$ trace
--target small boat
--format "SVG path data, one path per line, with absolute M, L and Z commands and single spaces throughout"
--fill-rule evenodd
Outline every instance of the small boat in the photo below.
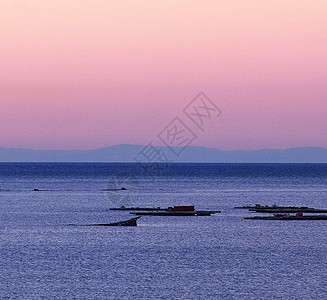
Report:
M 213 214 L 219 213 L 222 211 L 199 211 L 195 210 L 194 206 L 175 206 L 173 207 L 169 207 L 168 209 L 152 211 L 150 211 L 130 212 L 130 214 L 133 214 L 141 216 L 141 215 L 154 216 L 209 216 Z
M 139 216 L 128 220 L 112 223 L 104 224 L 93 224 L 87 226 L 137 226 L 137 220 L 142 217 Z
M 127 190 L 127 189 L 123 187 L 121 188 L 113 188 L 101 189 L 101 191 L 116 191 Z

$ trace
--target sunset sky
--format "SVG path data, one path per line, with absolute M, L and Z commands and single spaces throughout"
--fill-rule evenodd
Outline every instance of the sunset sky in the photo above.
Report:
M 158 134 L 174 117 L 179 116 L 199 137 L 193 144 L 225 150 L 298 147 L 307 146 L 327 147 L 327 0 L 276 0 L 272 1 L 252 0 L 187 1 L 173 0 L 156 1 L 64 0 L 0 0 L 0 146 L 40 149 L 91 149 L 118 144 L 146 144 L 152 140 L 159 145 Z M 222 112 L 222 116 L 209 122 L 202 133 L 183 114 L 183 109 L 202 90 Z

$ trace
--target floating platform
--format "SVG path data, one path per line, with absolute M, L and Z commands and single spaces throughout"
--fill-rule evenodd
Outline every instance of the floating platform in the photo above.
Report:
M 123 207 L 115 208 L 110 208 L 110 210 L 119 211 L 131 211 L 130 214 L 141 216 L 149 215 L 150 216 L 209 216 L 213 214 L 219 213 L 222 211 L 201 211 L 195 210 L 194 206 L 176 206 L 165 208 L 155 207 L 151 208 L 147 207 L 127 207 L 121 206 Z
M 159 207 L 154 208 L 142 207 L 121 207 L 117 208 L 110 208 L 110 210 L 123 211 L 165 211 L 168 209 L 164 209 Z
M 273 205 L 267 205 L 255 204 L 255 206 L 251 205 L 245 206 L 238 206 L 233 208 L 236 209 L 247 209 L 251 210 L 260 209 L 295 209 L 313 209 L 305 206 L 301 207 L 295 206 L 279 206 L 275 204 Z
M 130 212 L 130 214 L 132 214 L 140 216 L 209 216 L 213 214 L 219 213 L 222 211 L 187 211 L 183 212 L 183 211 L 178 212 L 170 211 L 157 211 L 147 212 L 143 211 L 145 212 Z
M 144 211 L 134 212 L 130 212 L 130 214 L 140 215 L 157 216 L 209 216 L 213 214 L 219 213 L 222 211 L 199 211 L 195 210 L 194 206 L 176 206 L 172 207 L 168 207 L 167 209 L 149 209 L 152 211 Z
M 258 209 L 249 209 L 249 211 L 260 213 L 295 213 L 299 212 L 308 213 L 327 213 L 327 210 L 325 209 L 306 208 L 299 207 L 297 208 L 291 208 L 285 207 L 287 208 L 276 208 Z
M 246 217 L 243 219 L 261 220 L 281 220 L 285 221 L 298 220 L 327 220 L 327 215 L 314 215 L 310 216 L 310 215 L 308 216 L 289 216 L 283 217 L 269 216 L 261 217 L 263 216 L 250 217 Z
M 299 207 L 297 206 L 279 206 L 275 204 L 270 206 L 266 205 L 257 204 L 254 206 L 247 206 L 233 207 L 236 209 L 248 209 L 249 211 L 261 213 L 296 213 L 300 212 L 307 213 L 327 213 L 327 209 L 318 209 L 310 207 L 304 206 Z

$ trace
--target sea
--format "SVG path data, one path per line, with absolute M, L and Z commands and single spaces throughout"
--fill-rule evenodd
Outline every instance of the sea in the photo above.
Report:
M 146 168 L 138 163 L 122 164 L 118 163 L 0 163 L 0 299 L 274 299 L 327 299 L 327 221 L 287 221 L 249 220 L 243 218 L 258 215 L 243 209 L 234 209 L 237 206 L 261 204 L 265 205 L 308 206 L 318 208 L 327 208 L 327 164 L 176 164 L 150 166 Z M 129 219 L 133 217 L 128 211 L 110 211 L 109 208 L 123 206 L 160 207 L 164 208 L 176 205 L 193 205 L 200 210 L 219 210 L 222 212 L 211 216 L 143 216 L 136 227 L 88 226 L 96 224 L 105 224 Z

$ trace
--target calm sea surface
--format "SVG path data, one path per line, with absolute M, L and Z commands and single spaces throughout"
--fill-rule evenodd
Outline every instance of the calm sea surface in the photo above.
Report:
M 269 204 L 309 206 L 327 209 L 327 164 L 173 164 L 167 169 L 152 170 L 156 175 L 152 176 L 138 164 L 49 164 L 25 163 L 9 164 L 1 163 L 0 171 L 0 299 L 327 299 L 327 221 L 278 221 L 244 220 L 243 218 L 252 214 L 245 210 L 235 210 L 234 206 L 260 203 Z M 106 223 L 129 219 L 131 215 L 122 211 L 109 211 L 109 208 L 121 205 L 152 206 L 194 205 L 199 209 L 221 210 L 223 213 L 208 217 L 169 217 L 147 216 L 140 219 L 137 227 L 95 227 L 83 225 L 98 223 Z M 127 191 L 105 191 L 126 186 Z

